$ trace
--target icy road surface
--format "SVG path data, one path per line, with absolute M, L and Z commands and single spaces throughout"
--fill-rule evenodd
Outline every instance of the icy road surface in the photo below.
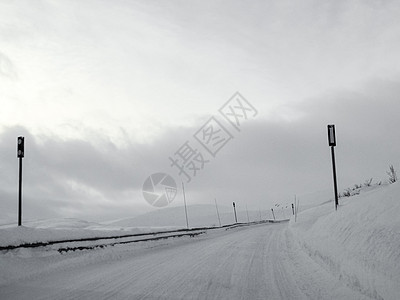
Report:
M 2 280 L 0 287 L 0 299 L 366 299 L 362 295 L 336 279 L 309 258 L 293 240 L 287 222 L 278 224 L 266 224 L 240 227 L 228 230 L 222 229 L 197 237 L 116 246 L 98 250 L 78 251 L 61 255 L 57 251 L 46 250 L 22 250 L 1 254 Z

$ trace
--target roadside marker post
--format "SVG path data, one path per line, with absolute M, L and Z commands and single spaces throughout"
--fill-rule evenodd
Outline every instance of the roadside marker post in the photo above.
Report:
M 24 156 L 24 137 L 20 136 L 17 139 L 17 157 L 19 160 L 19 184 L 18 203 L 18 226 L 22 226 L 22 159 Z
M 237 223 L 237 219 L 236 208 L 235 202 L 233 202 L 233 206 L 235 219 L 235 223 Z
M 185 194 L 184 183 L 182 182 L 183 197 L 184 203 L 185 213 L 186 221 L 187 229 L 189 229 L 188 216 L 187 211 L 186 198 Z
M 328 130 L 328 143 L 331 148 L 332 163 L 333 175 L 334 186 L 335 202 L 335 210 L 337 210 L 338 204 L 339 206 L 338 197 L 337 181 L 336 170 L 335 155 L 334 148 L 336 145 L 335 125 L 329 125 L 327 126 Z

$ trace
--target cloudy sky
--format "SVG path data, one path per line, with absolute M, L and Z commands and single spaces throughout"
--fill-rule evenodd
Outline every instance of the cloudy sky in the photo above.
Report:
M 188 179 L 169 161 L 186 141 L 208 161 L 186 185 L 188 203 L 213 204 L 216 197 L 221 205 L 231 205 L 232 200 L 248 208 L 267 210 L 275 204 L 291 202 L 296 193 L 306 203 L 307 195 L 320 191 L 332 191 L 332 173 L 326 125 L 336 124 L 337 144 L 336 151 L 339 191 L 372 177 L 376 181 L 387 180 L 386 172 L 390 164 L 400 169 L 400 141 L 398 131 L 400 123 L 400 2 L 371 0 L 355 1 L 327 0 L 281 1 L 171 0 L 167 1 L 85 0 L 0 0 L 0 222 L 17 221 L 18 162 L 16 156 L 16 137 L 25 135 L 24 182 L 24 219 L 67 217 L 100 220 L 123 218 L 154 210 L 143 198 L 142 187 L 146 177 L 160 171 L 170 174 L 179 186 Z M 213 158 L 193 136 L 213 115 L 233 137 Z M 239 132 L 218 111 L 237 91 L 258 111 L 242 120 Z M 182 194 L 180 188 L 172 205 L 182 205 Z

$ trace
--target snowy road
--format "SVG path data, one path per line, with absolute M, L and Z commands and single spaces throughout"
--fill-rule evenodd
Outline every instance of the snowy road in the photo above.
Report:
M 99 250 L 85 251 L 60 255 L 52 254 L 26 258 L 20 257 L 14 261 L 8 261 L 7 267 L 21 264 L 21 273 L 25 268 L 32 273 L 24 278 L 14 278 L 0 286 L 0 299 L 7 299 L 363 299 L 365 298 L 335 279 L 300 250 L 294 241 L 286 223 L 248 226 L 208 233 L 200 237 L 179 239 L 154 243 L 148 242 L 141 246 L 135 245 L 127 245 Z M 24 264 L 24 259 L 31 264 Z

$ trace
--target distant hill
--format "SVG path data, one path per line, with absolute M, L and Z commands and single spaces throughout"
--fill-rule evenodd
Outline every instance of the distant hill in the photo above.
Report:
M 184 206 L 179 206 L 177 207 L 170 207 L 159 209 L 131 218 L 129 218 L 108 223 L 109 225 L 117 227 L 186 227 L 185 212 Z M 191 205 L 187 207 L 188 218 L 189 222 L 189 227 L 216 226 L 219 226 L 219 222 L 215 205 L 200 205 Z M 226 206 L 219 206 L 218 208 L 221 222 L 221 225 L 231 224 L 235 222 L 233 211 L 233 208 Z M 237 210 L 238 222 L 247 222 L 247 214 L 245 210 Z M 253 211 L 249 210 L 249 221 L 260 220 L 260 213 L 257 211 Z

